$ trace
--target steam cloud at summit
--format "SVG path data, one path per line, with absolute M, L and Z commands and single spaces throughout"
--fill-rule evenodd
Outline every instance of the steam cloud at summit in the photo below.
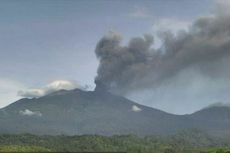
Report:
M 132 38 L 127 45 L 123 46 L 121 43 L 122 39 L 120 35 L 116 33 L 110 33 L 104 36 L 98 43 L 95 50 L 96 55 L 100 63 L 95 80 L 96 84 L 99 83 L 104 85 L 109 90 L 116 93 L 123 94 L 135 90 L 150 88 L 155 88 L 175 76 L 182 71 L 192 67 L 197 71 L 201 72 L 205 77 L 217 77 L 215 78 L 230 77 L 230 72 L 225 70 L 230 68 L 230 12 L 224 11 L 221 6 L 218 6 L 214 15 L 200 18 L 195 21 L 187 32 L 186 31 L 182 31 L 175 35 L 168 31 L 161 34 L 163 44 L 160 49 L 154 49 L 151 47 L 155 41 L 152 35 L 145 35 L 141 37 Z

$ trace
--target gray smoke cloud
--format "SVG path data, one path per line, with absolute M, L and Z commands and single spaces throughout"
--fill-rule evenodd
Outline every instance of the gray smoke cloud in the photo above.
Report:
M 121 45 L 122 39 L 120 35 L 112 32 L 104 36 L 98 43 L 95 50 L 96 55 L 100 63 L 95 80 L 95 84 L 102 84 L 109 90 L 115 93 L 122 94 L 126 94 L 133 91 L 149 88 L 155 88 L 165 83 L 182 71 L 192 68 L 207 77 L 226 78 L 230 76 L 229 72 L 230 60 L 230 11 L 223 11 L 223 3 L 217 6 L 215 13 L 209 16 L 198 18 L 191 26 L 188 31 L 181 31 L 175 35 L 169 31 L 160 33 L 163 44 L 160 49 L 155 49 L 151 47 L 155 41 L 152 35 L 144 35 L 144 37 L 140 37 L 132 38 L 127 45 Z

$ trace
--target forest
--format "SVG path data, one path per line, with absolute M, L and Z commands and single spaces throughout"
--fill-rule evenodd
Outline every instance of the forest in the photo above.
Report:
M 43 135 L 41 136 L 28 134 L 12 135 L 4 134 L 0 135 L 0 152 L 61 152 L 116 152 L 139 153 L 230 153 L 230 149 L 229 147 L 230 141 L 227 139 L 214 138 L 207 135 L 206 134 L 196 130 L 190 131 L 184 131 L 174 135 L 168 136 L 152 136 L 140 137 L 133 135 L 120 135 L 108 136 L 92 135 L 70 136 L 61 135 L 57 136 L 53 136 Z

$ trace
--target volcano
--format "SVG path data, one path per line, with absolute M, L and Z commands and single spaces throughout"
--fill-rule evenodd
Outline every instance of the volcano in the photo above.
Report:
M 17 101 L 0 110 L 0 133 L 14 134 L 25 133 L 37 134 L 42 135 L 46 134 L 53 135 L 58 135 L 62 134 L 69 135 L 97 134 L 99 135 L 132 134 L 143 136 L 148 135 L 170 135 L 182 130 L 195 128 L 209 132 L 211 134 L 219 135 L 220 136 L 230 132 L 230 107 L 215 107 L 204 109 L 189 115 L 176 115 L 167 113 L 163 111 L 142 105 L 120 96 L 115 95 L 105 90 L 105 88 L 98 86 L 95 91 L 85 91 L 78 89 L 69 91 L 65 90 L 61 90 L 42 97 L 29 99 L 25 98 Z

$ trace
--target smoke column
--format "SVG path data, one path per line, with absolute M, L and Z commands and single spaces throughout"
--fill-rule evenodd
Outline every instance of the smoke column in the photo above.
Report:
M 172 32 L 165 32 L 161 33 L 163 45 L 160 49 L 154 49 L 151 47 L 155 41 L 152 35 L 145 35 L 141 37 L 132 38 L 126 46 L 121 45 L 122 38 L 121 35 L 112 32 L 104 36 L 98 43 L 95 50 L 96 55 L 100 62 L 95 80 L 96 84 L 103 84 L 104 87 L 114 93 L 123 94 L 138 90 L 152 88 L 156 88 L 165 82 L 176 76 L 178 73 L 191 67 L 200 72 L 207 77 L 230 77 L 229 66 L 230 68 L 230 14 L 227 9 L 223 9 L 224 5 L 222 4 L 217 6 L 215 13 L 211 16 L 198 18 L 192 25 L 188 31 L 182 31 L 176 35 L 173 35 Z

